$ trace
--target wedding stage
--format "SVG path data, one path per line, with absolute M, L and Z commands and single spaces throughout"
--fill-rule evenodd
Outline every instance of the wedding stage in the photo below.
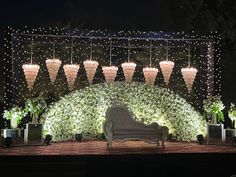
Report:
M 5 75 L 6 82 L 4 100 L 4 109 L 3 119 L 0 119 L 3 131 L 2 136 L 3 141 L 8 148 L 0 147 L 0 174 L 10 174 L 22 172 L 23 176 L 59 176 L 120 176 L 193 176 L 225 176 L 231 176 L 236 174 L 235 162 L 236 158 L 236 144 L 232 144 L 236 134 L 232 126 L 222 124 L 224 106 L 219 96 L 220 90 L 220 49 L 218 45 L 219 37 L 211 33 L 209 36 L 196 34 L 152 32 L 127 32 L 123 31 L 116 33 L 105 31 L 82 31 L 78 29 L 52 29 L 40 28 L 31 30 L 26 27 L 20 30 L 9 28 L 6 38 Z M 211 145 L 208 139 L 219 140 L 220 144 Z M 110 107 L 120 108 L 109 116 Z M 53 142 L 49 145 L 45 145 L 46 139 Z M 214 124 L 212 129 L 208 127 L 209 122 Z M 17 138 L 21 139 L 22 143 L 15 142 Z M 156 142 L 155 143 L 145 142 L 139 139 Z M 220 130 L 216 129 L 220 121 Z M 161 140 L 162 146 L 157 146 Z M 36 142 L 41 145 L 31 145 Z M 120 141 L 125 140 L 133 139 L 133 141 Z M 121 111 L 121 104 L 125 111 Z M 204 141 L 208 143 L 200 145 Z M 216 111 L 219 116 L 215 117 Z

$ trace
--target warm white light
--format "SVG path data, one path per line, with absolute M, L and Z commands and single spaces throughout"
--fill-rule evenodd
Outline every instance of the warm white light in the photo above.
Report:
M 154 85 L 155 80 L 158 72 L 158 69 L 157 68 L 145 67 L 147 68 L 143 68 L 144 77 L 145 77 L 146 84 L 153 85 Z
M 168 85 L 170 76 L 172 72 L 174 66 L 174 62 L 166 60 L 164 61 L 159 62 L 161 70 L 162 73 L 164 78 L 164 83 L 165 81 L 166 85 Z
M 53 84 L 56 79 L 57 74 L 59 69 L 61 65 L 61 61 L 60 60 L 55 58 L 56 59 L 47 59 L 46 62 L 47 69 L 49 73 L 50 79 L 52 83 Z
M 24 73 L 28 86 L 28 89 L 31 90 L 32 90 L 34 83 L 38 74 L 38 73 L 40 66 L 36 64 L 25 64 L 22 66 Z
M 75 80 L 77 76 L 77 73 L 80 67 L 78 64 L 67 64 L 63 66 L 64 71 L 65 73 L 69 88 L 70 91 L 73 89 Z
M 113 82 L 114 82 L 118 69 L 118 67 L 114 66 L 106 66 L 102 67 L 102 68 L 106 81 L 106 83 L 109 84 Z
M 93 79 L 94 76 L 97 68 L 99 64 L 97 61 L 91 60 L 87 60 L 83 62 L 84 67 L 86 72 L 87 78 L 90 84 L 92 83 Z
M 182 74 L 188 91 L 189 93 L 192 89 L 193 82 L 194 82 L 197 71 L 197 69 L 192 67 L 185 67 L 187 68 L 182 68 L 181 71 Z
M 128 81 L 128 83 L 132 81 L 133 74 L 135 70 L 136 66 L 136 64 L 132 62 L 124 62 L 126 63 L 122 63 L 122 65 L 121 65 L 123 69 L 126 81 L 127 83 Z

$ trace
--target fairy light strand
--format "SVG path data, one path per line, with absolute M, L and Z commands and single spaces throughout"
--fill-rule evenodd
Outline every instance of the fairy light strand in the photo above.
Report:
M 92 49 L 93 51 L 93 42 L 91 37 L 90 42 L 91 40 L 90 49 L 90 60 L 92 60 L 92 56 L 93 58 L 92 54 L 93 55 L 92 51 L 93 53 Z
M 152 64 L 152 43 L 150 39 L 149 43 L 150 41 L 149 54 L 150 52 L 149 57 L 149 61 L 150 61 L 149 65 L 151 68 Z
M 53 59 L 55 59 L 55 37 L 53 37 Z
M 74 38 L 72 38 L 71 41 L 71 59 L 70 57 L 71 61 L 71 65 L 73 62 L 73 44 L 74 46 L 73 42 Z
M 130 39 L 128 39 L 128 62 L 130 62 Z
M 166 61 L 168 61 L 168 49 L 169 51 L 168 44 L 168 40 L 167 40 L 166 53 Z
M 190 44 L 188 44 L 188 67 L 190 67 L 190 56 L 191 58 L 190 51 Z
M 30 58 L 30 62 L 32 65 L 33 55 L 33 37 L 32 35 L 31 42 L 31 51 Z
M 112 59 L 112 41 L 110 37 L 110 59 L 109 63 L 111 67 L 112 62 L 111 57 Z

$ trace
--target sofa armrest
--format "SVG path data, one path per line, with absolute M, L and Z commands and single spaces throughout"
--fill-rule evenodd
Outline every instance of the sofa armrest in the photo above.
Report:
M 166 141 L 167 137 L 168 137 L 169 131 L 168 127 L 164 126 L 162 126 L 161 131 L 162 137 L 162 141 Z
M 103 131 L 108 142 L 108 146 L 111 147 L 112 145 L 113 131 L 113 123 L 111 121 L 107 121 L 107 119 L 103 124 Z

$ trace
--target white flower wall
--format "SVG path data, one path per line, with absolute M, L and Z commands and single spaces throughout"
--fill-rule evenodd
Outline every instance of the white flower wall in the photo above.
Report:
M 68 140 L 74 138 L 75 133 L 86 133 L 88 139 L 97 139 L 102 132 L 102 123 L 105 119 L 105 112 L 114 100 L 118 102 L 126 104 L 134 114 L 136 119 L 148 124 L 152 122 L 157 122 L 161 125 L 165 125 L 170 129 L 170 133 L 176 135 L 178 140 L 188 141 L 192 140 L 196 140 L 196 136 L 199 134 L 206 134 L 206 122 L 203 118 L 187 101 L 171 91 L 167 89 L 154 86 L 149 86 L 142 83 L 134 82 L 129 84 L 122 82 L 116 82 L 110 85 L 104 84 L 99 84 L 75 91 L 63 97 L 57 102 L 51 105 L 43 116 L 42 122 L 44 122 L 45 132 L 52 135 L 54 141 Z

